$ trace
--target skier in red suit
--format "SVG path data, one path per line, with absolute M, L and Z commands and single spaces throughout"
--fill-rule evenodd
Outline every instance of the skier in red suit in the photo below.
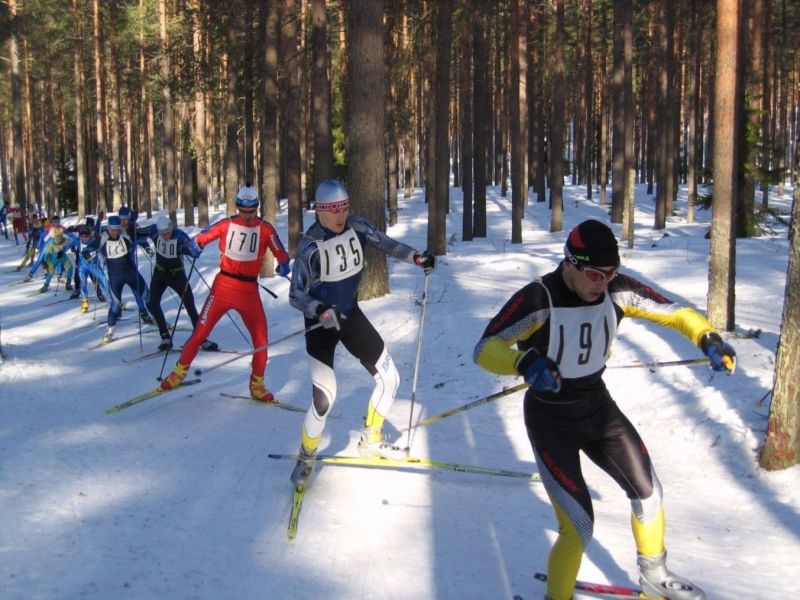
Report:
M 160 384 L 160 389 L 167 390 L 177 387 L 183 380 L 203 341 L 207 339 L 214 326 L 226 312 L 232 309 L 238 312 L 250 334 L 254 348 L 264 348 L 253 354 L 250 390 L 253 399 L 265 402 L 274 402 L 274 396 L 264 385 L 264 376 L 267 360 L 268 329 L 266 316 L 260 298 L 257 280 L 266 251 L 270 250 L 279 262 L 278 273 L 283 276 L 289 275 L 289 258 L 273 226 L 257 216 L 259 201 L 256 190 L 249 184 L 239 190 L 236 200 L 238 214 L 220 221 L 198 234 L 191 243 L 191 255 L 198 256 L 204 246 L 218 239 L 221 254 L 220 270 L 214 280 L 194 332 L 184 346 L 178 361 L 173 370 Z

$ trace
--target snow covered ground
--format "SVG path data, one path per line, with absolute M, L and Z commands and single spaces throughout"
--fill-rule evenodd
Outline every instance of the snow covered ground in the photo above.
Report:
M 294 453 L 298 446 L 303 415 L 219 394 L 247 394 L 248 357 L 203 375 L 201 382 L 108 416 L 103 409 L 155 387 L 163 359 L 124 363 L 157 347 L 157 334 L 137 335 L 136 310 L 125 312 L 114 344 L 90 351 L 102 338 L 105 305 L 82 316 L 77 301 L 50 304 L 66 296 L 62 288 L 39 296 L 37 283 L 15 286 L 22 247 L 0 239 L 0 319 L 5 360 L 0 365 L 0 593 L 3 599 L 215 599 L 219 598 L 332 599 L 541 599 L 545 587 L 533 575 L 546 569 L 547 552 L 556 535 L 554 517 L 541 483 L 446 471 L 392 470 L 323 466 L 305 499 L 296 540 L 285 537 L 292 493 L 288 478 L 292 462 L 268 459 L 267 453 Z M 737 243 L 736 335 L 727 335 L 740 357 L 735 375 L 711 374 L 707 367 L 607 369 L 608 388 L 647 442 L 665 491 L 670 566 L 707 590 L 710 599 L 779 599 L 795 590 L 800 546 L 800 467 L 770 474 L 759 469 L 755 459 L 764 439 L 769 400 L 759 403 L 771 386 L 783 302 L 788 244 L 785 227 L 776 224 L 774 234 Z M 587 217 L 605 218 L 605 209 L 583 199 L 583 189 L 566 188 L 564 232 L 549 234 L 549 212 L 543 202 L 528 205 L 522 245 L 510 244 L 510 200 L 492 189 L 488 200 L 489 236 L 461 243 L 460 189 L 452 191 L 448 233 L 452 240 L 430 284 L 413 423 L 519 382 L 484 372 L 472 363 L 472 349 L 488 320 L 517 288 L 558 264 L 567 230 Z M 652 230 L 653 200 L 638 190 L 634 249 L 623 248 L 623 269 L 679 301 L 706 310 L 708 240 L 703 239 L 710 214 L 700 211 L 698 225 L 685 223 L 685 191 L 665 232 Z M 520 471 L 536 471 L 523 423 L 520 392 L 415 430 L 410 441 L 414 455 Z M 385 432 L 404 443 L 409 419 L 423 277 L 415 266 L 390 263 L 392 294 L 362 306 L 385 339 L 403 379 Z M 629 503 L 612 481 L 587 462 L 585 468 L 595 501 L 596 535 L 581 568 L 580 579 L 619 584 L 635 583 L 635 550 L 629 528 Z M 373 380 L 341 346 L 337 358 L 339 396 L 321 446 L 326 453 L 352 455 Z M 625 319 L 608 366 L 702 356 L 698 349 L 674 332 Z M 308 407 L 310 390 L 303 340 L 298 335 L 271 348 L 266 382 L 280 400 Z M 262 293 L 272 341 L 303 328 L 301 315 L 287 304 L 287 280 L 262 280 L 279 298 Z M 426 207 L 420 191 L 401 202 L 400 222 L 389 234 L 421 249 L 425 243 Z M 221 320 L 211 338 L 229 350 L 250 348 L 239 316 Z M 209 284 L 217 270 L 218 250 L 209 247 L 196 264 Z M 201 352 L 193 367 L 208 368 L 233 356 Z M 196 275 L 191 282 L 199 304 L 208 296 L 207 284 Z M 168 291 L 163 303 L 172 324 L 178 302 Z M 772 206 L 789 213 L 789 196 L 772 198 Z M 288 238 L 285 210 L 275 225 L 283 240 Z M 140 252 L 141 270 L 148 279 L 151 266 Z M 750 329 L 761 329 L 760 338 L 743 338 Z M 177 355 L 170 355 L 163 372 L 170 371 Z

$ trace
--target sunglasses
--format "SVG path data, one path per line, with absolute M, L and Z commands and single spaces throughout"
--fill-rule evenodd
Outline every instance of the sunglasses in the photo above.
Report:
M 583 272 L 589 281 L 593 283 L 598 283 L 609 282 L 615 278 L 617 274 L 617 268 L 613 268 L 605 270 L 578 264 L 576 267 L 579 271 Z

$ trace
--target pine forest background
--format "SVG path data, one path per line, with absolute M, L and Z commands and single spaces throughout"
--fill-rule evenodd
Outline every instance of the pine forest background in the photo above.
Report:
M 800 328 L 800 248 L 795 241 L 798 220 L 771 209 L 768 194 L 794 190 L 793 216 L 798 213 L 800 4 L 791 0 L 389 0 L 225 0 L 7 0 L 0 5 L 2 56 L 0 91 L 0 173 L 4 202 L 49 214 L 102 215 L 128 205 L 149 216 L 153 210 L 182 211 L 185 225 L 209 225 L 209 206 L 233 209 L 237 187 L 251 181 L 260 190 L 263 217 L 273 221 L 281 198 L 288 199 L 288 246 L 292 255 L 307 224 L 302 221 L 318 182 L 333 176 L 346 181 L 355 211 L 384 226 L 398 222 L 398 193 L 424 187 L 428 208 L 428 250 L 444 256 L 450 235 L 465 240 L 486 236 L 486 187 L 494 184 L 513 197 L 508 238 L 520 244 L 526 203 L 547 202 L 551 210 L 550 231 L 562 230 L 563 182 L 585 186 L 587 199 L 609 207 L 609 222 L 620 224 L 622 241 L 633 244 L 633 185 L 644 183 L 655 204 L 653 229 L 665 229 L 681 185 L 691 199 L 685 219 L 693 223 L 697 206 L 712 207 L 708 315 L 718 329 L 734 332 L 735 239 L 768 234 L 770 219 L 791 220 L 789 268 L 769 430 L 761 460 L 764 467 L 779 468 L 800 462 L 800 367 L 789 362 Z M 389 291 L 386 262 L 369 260 L 361 295 L 374 298 Z M 450 185 L 463 189 L 462 231 L 446 231 Z M 274 272 L 270 257 L 263 274 Z

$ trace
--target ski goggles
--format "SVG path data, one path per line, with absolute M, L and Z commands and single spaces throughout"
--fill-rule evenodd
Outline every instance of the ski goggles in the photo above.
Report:
M 609 269 L 601 269 L 580 264 L 575 264 L 576 268 L 580 271 L 584 273 L 588 280 L 593 283 L 602 283 L 609 282 L 615 278 L 617 274 L 618 268 L 614 267 Z

